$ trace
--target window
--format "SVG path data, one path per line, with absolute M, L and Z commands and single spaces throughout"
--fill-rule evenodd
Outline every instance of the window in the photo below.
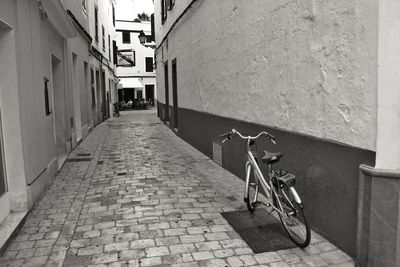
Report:
M 155 27 L 154 14 L 152 14 L 151 17 L 151 36 L 153 42 L 155 39 Z
M 108 49 L 109 57 L 109 61 L 111 61 L 111 56 L 112 58 L 111 51 L 111 44 L 110 35 L 108 35 Z
M 174 5 L 175 1 L 176 0 L 165 0 L 167 1 L 168 9 L 169 10 L 171 10 Z
M 87 9 L 87 0 L 82 0 L 81 2 L 83 11 L 86 13 Z
M 95 23 L 95 40 L 97 43 L 99 39 L 98 32 L 98 8 L 96 5 L 94 9 Z
M 122 31 L 122 39 L 123 43 L 131 43 L 130 36 L 130 32 L 128 32 L 124 31 L 123 33 Z
M 102 26 L 102 46 L 104 52 L 105 50 L 105 29 L 103 25 Z
M 163 25 L 167 17 L 167 0 L 161 0 L 161 20 Z
M 128 50 L 121 50 L 117 51 L 117 66 L 127 67 L 131 67 L 136 65 L 135 62 L 135 52 L 136 51 L 127 49 Z
M 45 77 L 44 78 L 44 92 L 45 108 L 45 112 L 46 116 L 50 115 L 51 113 L 50 108 L 49 97 L 48 88 L 48 84 L 49 80 Z
M 152 36 L 150 35 L 146 35 L 146 42 L 152 42 Z
M 113 63 L 116 64 L 117 64 L 117 49 L 118 51 L 117 47 L 116 42 L 117 41 L 113 40 Z
M 147 57 L 145 58 L 146 72 L 153 72 L 154 68 L 153 70 L 153 58 L 151 57 Z
M 112 6 L 112 13 L 113 25 L 115 28 L 115 8 L 113 4 Z

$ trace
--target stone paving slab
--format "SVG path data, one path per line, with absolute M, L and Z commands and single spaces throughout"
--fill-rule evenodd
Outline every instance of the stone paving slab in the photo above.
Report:
M 298 248 L 255 254 L 219 213 L 228 211 L 243 210 L 246 204 L 241 201 L 244 186 L 241 180 L 221 167 L 179 138 L 156 118 L 154 111 L 121 112 L 120 118 L 112 118 L 98 126 L 71 154 L 69 158 L 90 158 L 90 160 L 77 160 L 67 161 L 51 186 L 29 214 L 23 227 L 15 239 L 10 244 L 0 259 L 0 266 L 227 266 L 355 266 L 350 257 L 318 235 L 313 232 L 311 245 L 303 250 Z

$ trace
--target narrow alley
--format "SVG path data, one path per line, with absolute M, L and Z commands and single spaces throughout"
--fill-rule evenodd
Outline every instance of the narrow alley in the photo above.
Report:
M 154 110 L 123 112 L 119 118 L 112 118 L 99 125 L 71 154 L 52 184 L 29 214 L 23 226 L 0 259 L 0 266 L 354 266 L 351 258 L 315 233 L 312 234 L 311 246 L 303 250 L 298 248 L 255 254 L 220 214 L 222 212 L 247 209 L 242 200 L 243 182 L 183 141 L 158 120 Z

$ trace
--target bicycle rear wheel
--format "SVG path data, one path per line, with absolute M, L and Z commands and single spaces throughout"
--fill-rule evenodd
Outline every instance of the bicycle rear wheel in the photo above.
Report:
M 247 171 L 249 176 L 246 194 L 246 201 L 248 210 L 252 212 L 254 211 L 258 199 L 259 187 L 259 181 L 252 165 L 248 165 L 248 169 Z
M 289 236 L 296 245 L 300 247 L 306 247 L 309 245 L 311 237 L 310 227 L 304 215 L 302 207 L 295 201 L 291 191 L 287 185 L 281 184 L 278 190 L 278 196 L 280 200 L 284 214 L 278 213 L 281 221 L 285 229 Z

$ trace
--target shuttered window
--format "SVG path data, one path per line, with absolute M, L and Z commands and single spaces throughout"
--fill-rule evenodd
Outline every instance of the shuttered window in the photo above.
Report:
M 153 58 L 151 57 L 147 57 L 145 58 L 146 72 L 153 72 Z
M 123 43 L 129 43 L 127 44 L 131 43 L 130 32 L 125 31 L 123 32 L 122 33 L 122 39 Z
M 95 40 L 97 43 L 99 39 L 98 28 L 98 8 L 96 5 L 94 8 L 95 29 Z
M 163 25 L 167 17 L 167 0 L 161 0 L 161 19 Z

